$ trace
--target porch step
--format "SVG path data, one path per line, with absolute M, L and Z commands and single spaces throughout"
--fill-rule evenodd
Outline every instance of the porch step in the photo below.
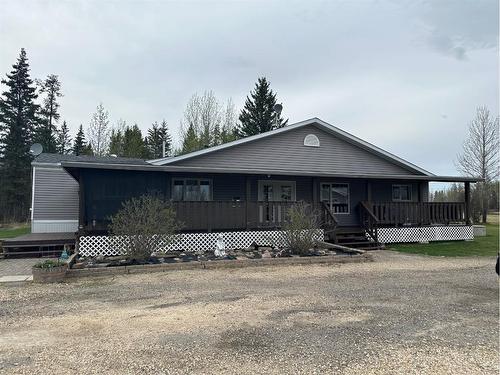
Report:
M 340 245 L 355 248 L 366 250 L 372 250 L 380 248 L 380 244 L 372 241 L 366 237 L 366 233 L 364 229 L 359 227 L 342 227 L 336 229 L 335 234 L 335 242 Z

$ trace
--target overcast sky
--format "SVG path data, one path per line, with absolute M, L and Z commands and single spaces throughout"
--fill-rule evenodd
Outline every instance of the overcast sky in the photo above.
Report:
M 185 103 L 193 93 L 212 89 L 220 99 L 232 98 L 239 110 L 258 76 L 267 76 L 284 107 L 283 114 L 292 123 L 313 117 L 318 117 L 402 157 L 436 174 L 457 175 L 453 161 L 460 149 L 467 127 L 478 105 L 487 105 L 494 114 L 498 114 L 498 5 L 497 1 L 272 1 L 174 1 L 166 2 L 98 1 L 46 2 L 0 1 L 0 72 L 4 78 L 23 46 L 27 50 L 33 77 L 42 78 L 49 74 L 58 74 L 62 83 L 61 118 L 67 120 L 74 134 L 80 123 L 87 124 L 99 101 L 109 110 L 112 124 L 122 117 L 129 124 L 137 122 L 144 132 L 153 121 L 166 119 L 176 138 Z

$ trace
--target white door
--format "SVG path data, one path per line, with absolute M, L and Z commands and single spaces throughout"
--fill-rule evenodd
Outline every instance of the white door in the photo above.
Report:
M 296 200 L 295 183 L 294 181 L 259 180 L 258 185 L 258 200 L 264 203 L 259 206 L 259 214 L 261 222 L 281 222 L 284 218 L 284 212 L 281 204 L 273 204 L 270 202 L 292 202 Z
M 350 214 L 350 201 L 349 184 L 345 183 L 321 183 L 321 188 L 320 197 L 322 201 L 328 204 L 332 213 L 337 214 Z

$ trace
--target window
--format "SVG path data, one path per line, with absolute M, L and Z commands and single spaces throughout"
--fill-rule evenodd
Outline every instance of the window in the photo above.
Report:
M 192 179 L 188 178 L 186 179 L 174 179 L 172 186 L 172 199 L 175 201 L 208 201 L 212 199 L 212 191 L 211 180 L 205 179 Z
M 309 134 L 305 136 L 304 141 L 304 146 L 313 147 L 318 147 L 320 146 L 320 142 L 318 137 L 316 135 L 312 134 Z
M 411 185 L 392 185 L 392 200 L 395 201 L 411 201 L 412 197 L 411 191 L 412 193 Z
M 320 197 L 321 201 L 326 202 L 330 207 L 333 213 L 338 214 L 346 214 L 350 213 L 350 205 L 349 188 L 349 184 L 343 183 L 322 183 L 321 186 Z

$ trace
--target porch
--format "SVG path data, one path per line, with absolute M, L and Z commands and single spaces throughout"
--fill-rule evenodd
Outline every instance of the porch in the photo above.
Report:
M 187 202 L 175 201 L 171 203 L 177 214 L 177 219 L 184 224 L 184 227 L 194 231 L 209 231 L 259 229 L 280 229 L 288 219 L 288 209 L 297 202 L 259 202 L 237 201 L 197 201 Z M 359 223 L 363 226 L 385 226 L 389 227 L 443 225 L 468 225 L 466 202 L 361 202 L 353 210 L 359 214 Z M 339 226 L 336 213 L 325 202 L 315 203 L 307 202 L 319 217 L 323 226 L 330 225 Z

